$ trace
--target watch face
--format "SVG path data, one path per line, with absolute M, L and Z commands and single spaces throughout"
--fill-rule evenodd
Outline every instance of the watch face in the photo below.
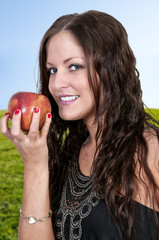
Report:
M 34 216 L 30 216 L 27 218 L 27 222 L 30 224 L 33 224 L 37 222 L 37 220 Z

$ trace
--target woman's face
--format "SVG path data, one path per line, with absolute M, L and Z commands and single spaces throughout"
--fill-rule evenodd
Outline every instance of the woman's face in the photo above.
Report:
M 86 61 L 83 50 L 75 38 L 70 32 L 66 31 L 62 31 L 52 37 L 47 46 L 47 59 L 46 66 L 49 71 L 50 75 L 49 84 L 49 89 L 59 108 L 59 114 L 62 119 L 67 120 L 75 120 L 84 119 L 86 123 L 87 121 L 94 120 L 95 112 L 95 103 L 93 93 L 89 85 L 87 72 Z

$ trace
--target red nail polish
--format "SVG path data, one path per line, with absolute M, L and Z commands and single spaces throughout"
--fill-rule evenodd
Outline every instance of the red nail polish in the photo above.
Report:
M 8 112 L 4 114 L 4 116 L 7 115 L 11 114 Z
M 51 113 L 48 113 L 47 117 L 48 115 L 48 118 L 51 118 Z
M 34 112 L 37 113 L 39 112 L 39 108 L 34 108 Z
M 18 108 L 15 112 L 15 116 L 16 115 L 20 113 L 20 110 Z

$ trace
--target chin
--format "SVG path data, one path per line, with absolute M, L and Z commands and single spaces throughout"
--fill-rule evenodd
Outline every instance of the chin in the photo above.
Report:
M 66 121 L 73 121 L 80 120 L 80 117 L 79 119 L 76 115 L 76 117 L 71 115 L 65 114 L 61 114 L 59 113 L 60 118 Z

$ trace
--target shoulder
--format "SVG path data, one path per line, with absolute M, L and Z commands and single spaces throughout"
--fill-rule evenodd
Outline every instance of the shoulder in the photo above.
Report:
M 150 184 L 150 179 L 148 175 L 146 173 L 142 165 L 141 167 L 140 164 L 137 160 L 136 169 L 136 187 L 134 193 L 134 200 L 150 208 L 154 208 L 154 204 L 153 200 L 154 194 L 154 190 L 151 183 L 153 182 L 152 180 Z M 150 170 L 154 180 L 157 186 L 159 187 L 159 140 L 156 133 L 153 129 L 149 129 L 145 131 L 144 132 L 144 138 L 146 142 L 148 150 L 148 153 L 146 157 L 147 159 L 147 164 Z M 158 187 L 157 189 L 156 195 L 158 199 L 159 194 Z M 155 208 L 157 211 L 159 210 L 158 205 L 155 204 Z
M 157 136 L 157 134 L 154 130 L 150 129 L 144 132 L 144 137 L 147 144 L 148 149 L 147 162 L 149 167 L 153 174 L 155 178 L 158 178 L 158 181 L 157 181 L 159 184 L 159 140 Z

